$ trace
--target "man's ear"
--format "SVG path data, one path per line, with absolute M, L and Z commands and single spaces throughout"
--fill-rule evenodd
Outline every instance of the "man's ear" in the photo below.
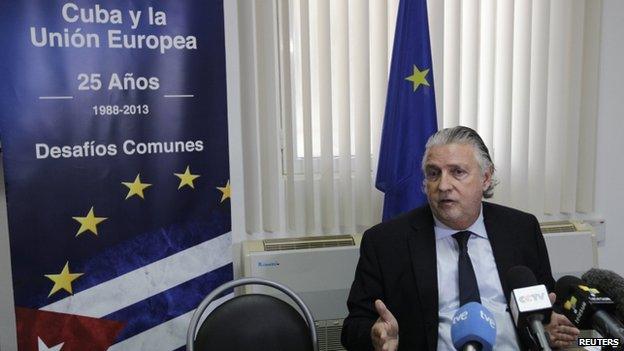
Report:
M 483 184 L 482 182 L 483 190 L 484 191 L 486 191 L 489 187 L 491 185 L 492 179 L 492 169 L 490 168 L 484 172 L 483 179 Z

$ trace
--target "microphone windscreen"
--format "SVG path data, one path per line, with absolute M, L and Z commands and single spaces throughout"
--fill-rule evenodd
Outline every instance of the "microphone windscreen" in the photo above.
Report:
M 561 305 L 565 299 L 567 299 L 577 286 L 583 284 L 583 281 L 579 278 L 571 275 L 567 275 L 562 277 L 557 281 L 555 285 L 556 303 Z
M 511 290 L 537 285 L 538 285 L 537 281 L 535 276 L 531 270 L 525 266 L 515 266 L 508 270 L 506 275 L 508 286 Z
M 588 284 L 596 288 L 608 296 L 614 301 L 617 313 L 620 319 L 624 319 L 624 278 L 613 271 L 593 268 L 581 276 Z
M 494 317 L 490 311 L 480 304 L 476 302 L 470 302 L 460 307 L 455 314 L 452 320 L 451 333 L 452 342 L 456 349 L 461 350 L 463 346 L 470 342 L 475 342 L 481 345 L 483 351 L 492 351 L 496 338 L 496 325 Z

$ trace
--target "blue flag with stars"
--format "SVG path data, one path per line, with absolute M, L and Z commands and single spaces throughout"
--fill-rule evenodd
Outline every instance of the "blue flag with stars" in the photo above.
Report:
M 430 46 L 426 0 L 401 0 L 398 11 L 386 105 L 381 142 L 376 187 L 384 193 L 383 221 L 426 203 L 426 197 L 422 190 L 423 176 L 421 169 L 421 161 L 427 139 L 437 131 L 437 126 L 432 63 Z

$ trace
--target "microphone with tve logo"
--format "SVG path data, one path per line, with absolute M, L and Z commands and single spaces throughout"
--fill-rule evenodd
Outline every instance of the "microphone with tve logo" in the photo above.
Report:
M 538 285 L 537 281 L 532 271 L 528 268 L 524 266 L 517 266 L 510 269 L 507 273 L 507 282 L 511 292 L 509 303 L 514 323 L 518 331 L 527 331 L 533 342 L 535 347 L 539 350 L 551 350 L 545 331 L 543 324 L 549 323 L 552 310 L 552 306 L 545 285 Z
M 486 351 L 492 351 L 496 337 L 496 325 L 493 314 L 478 302 L 470 302 L 461 306 L 457 311 L 452 319 L 451 334 L 451 338 L 454 346 L 457 350 L 464 351 L 475 351 L 479 350 Z

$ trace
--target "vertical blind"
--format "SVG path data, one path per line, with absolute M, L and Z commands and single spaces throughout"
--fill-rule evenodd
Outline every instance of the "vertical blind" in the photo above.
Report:
M 348 233 L 360 231 L 380 221 L 383 196 L 374 186 L 398 0 L 359 0 L 341 1 L 319 0 L 250 1 L 238 0 L 245 215 L 247 232 L 289 235 Z M 445 0 L 428 2 L 439 128 L 464 125 L 477 129 L 490 149 L 500 181 L 493 201 L 532 212 L 538 216 L 593 212 L 601 0 Z

